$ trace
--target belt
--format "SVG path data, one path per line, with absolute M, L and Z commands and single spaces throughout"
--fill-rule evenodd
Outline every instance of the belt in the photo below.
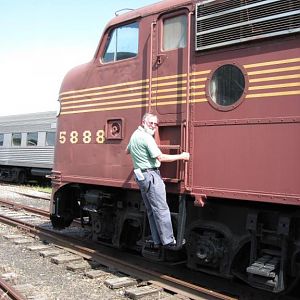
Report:
M 153 168 L 141 169 L 141 172 L 156 171 L 160 169 L 159 168 L 155 167 L 157 168 Z

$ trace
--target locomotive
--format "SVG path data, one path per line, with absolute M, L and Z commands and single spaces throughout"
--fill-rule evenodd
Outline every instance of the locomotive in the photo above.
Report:
M 253 287 L 277 293 L 286 291 L 296 285 L 300 276 L 300 141 L 299 137 L 300 127 L 300 48 L 300 0 L 167 0 L 114 17 L 107 25 L 92 60 L 69 71 L 62 82 L 59 96 L 60 112 L 57 121 L 57 137 L 52 177 L 51 222 L 56 229 L 69 226 L 74 218 L 81 218 L 83 224 L 90 222 L 93 240 L 110 246 L 140 251 L 145 257 L 155 260 L 172 260 L 184 256 L 188 267 L 194 270 L 227 278 L 239 278 Z M 167 197 L 177 241 L 187 240 L 185 246 L 178 252 L 163 249 L 152 249 L 145 240 L 150 231 L 140 193 L 134 179 L 131 158 L 125 152 L 130 137 L 146 111 L 154 113 L 159 117 L 159 130 L 155 139 L 164 153 L 175 154 L 184 151 L 191 153 L 190 162 L 175 162 L 161 165 L 161 173 L 167 188 Z

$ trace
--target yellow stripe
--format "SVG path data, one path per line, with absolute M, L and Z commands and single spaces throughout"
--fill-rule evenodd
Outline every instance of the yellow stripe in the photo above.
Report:
M 69 91 L 60 93 L 60 96 L 88 92 L 101 90 L 118 87 L 133 85 L 147 83 L 149 83 L 149 79 L 142 79 L 144 80 L 140 80 L 129 82 L 127 82 L 109 85 L 96 87 L 84 89 L 76 90 Z M 161 81 L 169 79 L 179 78 L 183 78 L 187 77 L 187 73 L 181 73 L 183 74 L 178 74 L 152 78 L 152 82 Z M 210 70 L 206 70 L 202 71 L 194 72 L 190 73 L 190 76 L 206 74 L 210 72 Z M 186 83 L 186 81 L 182 80 L 182 82 Z M 128 90 L 132 89 L 129 86 Z M 134 89 L 138 88 L 139 87 L 135 87 Z
M 170 95 L 159 96 L 155 97 L 155 99 L 160 100 L 160 99 L 175 98 L 179 98 L 186 97 L 186 94 L 184 93 L 180 94 L 176 94 Z
M 66 97 L 62 97 L 61 100 L 65 100 L 79 98 L 92 96 L 108 94 L 112 94 L 122 92 L 137 90 L 142 89 L 148 89 L 149 87 L 149 85 L 145 85 L 141 86 L 127 88 L 114 90 L 106 91 L 95 93 L 86 94 L 76 95 Z M 178 81 L 174 81 L 162 83 L 156 83 L 152 85 L 153 88 L 158 87 L 173 85 L 180 84 L 185 84 L 186 82 L 186 80 L 182 80 Z M 102 99 L 106 99 L 103 97 L 101 98 L 93 98 L 93 100 Z M 129 96 L 131 95 L 135 95 L 132 93 L 130 94 L 125 94 Z M 120 95 L 120 96 L 125 97 L 124 95 Z M 114 96 L 111 96 L 111 97 L 115 97 Z M 116 97 L 118 97 L 119 96 L 115 96 Z
M 113 110 L 117 110 L 135 108 L 144 107 L 148 104 L 143 103 L 148 101 L 148 97 L 144 99 L 139 99 L 124 101 L 120 101 L 120 103 L 139 101 L 142 103 L 140 104 L 132 105 L 128 105 L 116 107 L 112 107 L 98 108 L 81 110 L 73 111 L 65 111 L 65 109 L 67 109 L 72 108 L 70 107 L 66 108 L 60 113 L 63 115 L 68 114 L 72 114 L 90 112 L 104 111 Z M 182 104 L 186 103 L 186 99 L 181 100 L 165 101 L 160 101 L 152 105 L 161 106 L 176 104 Z M 205 98 L 201 98 L 197 99 L 193 99 L 189 101 L 192 103 L 196 103 L 205 102 L 208 100 Z M 204 92 L 201 92 L 197 93 L 192 93 L 191 95 L 195 96 L 199 95 L 203 95 L 206 93 Z M 179 98 L 185 98 L 185 94 L 179 96 L 181 97 Z M 169 95 L 169 98 L 174 98 L 174 95 Z M 159 99 L 165 99 L 168 97 L 159 97 Z M 84 107 L 82 106 L 78 106 L 80 107 L 73 107 L 74 108 Z M 179 97 L 177 94 L 176 96 L 177 98 Z M 106 103 L 109 104 L 114 104 L 112 103 Z M 99 105 L 94 105 L 97 106 Z
M 61 103 L 63 107 L 69 106 L 70 104 L 81 103 L 85 103 L 95 101 L 107 100 L 123 98 L 130 97 L 147 95 L 149 91 L 144 91 L 146 92 L 141 92 L 124 94 L 111 96 L 93 98 L 70 101 L 64 101 Z M 180 88 L 161 89 L 152 91 L 153 94 L 160 94 L 166 92 L 178 91 L 178 92 L 187 90 L 186 89 L 186 87 L 178 87 Z M 195 89 L 202 88 L 205 86 L 203 85 L 198 85 L 190 87 L 194 90 Z M 109 102 L 102 102 L 104 103 L 99 105 L 102 105 L 108 104 L 112 103 L 113 104 L 117 102 L 115 101 Z M 169 95 L 173 97 L 175 95 Z M 123 100 L 121 101 L 128 102 L 124 100 Z
M 123 100 L 118 101 L 114 101 L 98 103 L 87 104 L 74 106 L 65 106 L 61 108 L 64 110 L 65 110 L 88 107 L 96 107 L 100 106 L 111 105 L 125 103 L 139 102 L 146 101 L 149 99 L 147 98 L 141 98 L 137 99 Z
M 114 93 L 124 92 L 128 91 L 132 91 L 136 90 L 145 89 L 149 88 L 149 85 L 144 85 L 140 86 L 121 89 L 115 90 L 105 91 L 94 93 L 85 94 L 69 96 L 70 97 L 62 97 L 61 100 L 74 99 L 74 98 L 87 97 L 91 96 L 102 95 Z
M 200 99 L 195 99 L 190 102 L 194 103 L 207 102 L 208 101 L 207 98 L 198 98 Z
M 300 62 L 300 58 L 294 58 L 292 59 L 281 60 L 273 61 L 269 61 L 260 63 L 244 65 L 244 68 L 248 69 L 249 68 L 254 68 L 264 66 L 276 65 L 281 64 L 285 64 L 289 63 Z
M 160 102 L 155 105 L 157 106 L 164 106 L 172 104 L 184 104 L 187 102 L 184 100 L 180 100 L 178 101 L 174 101 Z M 205 98 L 201 98 L 196 100 L 192 100 L 189 102 L 194 103 L 205 102 L 208 100 Z
M 300 78 L 300 74 L 296 74 L 294 75 L 278 76 L 269 77 L 261 78 L 254 78 L 249 80 L 250 83 L 257 82 L 271 81 L 278 80 L 282 80 L 291 79 Z
M 293 67 L 279 68 L 264 70 L 249 72 L 248 73 L 249 76 L 260 74 L 264 74 L 278 72 L 285 72 L 289 71 L 300 70 L 300 66 L 297 66 Z
M 269 93 L 253 94 L 249 94 L 245 97 L 247 98 L 251 98 L 266 97 L 280 96 L 289 95 L 296 95 L 300 94 L 300 90 L 298 91 L 289 91 L 283 92 Z
M 192 89 L 205 88 L 205 85 L 192 85 L 191 88 Z
M 149 92 L 149 79 L 134 81 L 115 84 L 79 90 L 70 91 L 61 93 L 60 96 L 65 95 L 70 95 L 67 97 L 62 97 L 63 100 L 89 97 L 92 96 L 109 94 L 112 96 L 99 97 L 62 102 L 63 107 L 61 114 L 72 114 L 85 112 L 102 111 L 117 110 L 144 107 L 148 105 L 148 97 L 141 97 Z M 186 93 L 181 93 L 186 90 L 186 86 L 162 89 L 158 87 L 172 86 L 180 84 L 183 85 L 187 82 L 186 78 L 188 74 L 177 74 L 155 78 L 152 81 L 152 87 L 158 89 L 151 92 L 156 95 L 153 100 L 158 100 L 155 105 L 160 106 L 186 103 Z M 243 66 L 248 69 L 260 67 L 300 62 L 300 58 L 264 62 L 255 64 L 250 64 Z M 282 76 L 274 76 L 262 78 L 253 78 L 249 80 L 250 83 L 270 81 L 273 80 L 282 80 L 300 78 L 300 74 L 293 74 Z M 290 95 L 299 95 L 300 91 L 285 91 L 283 92 L 252 94 L 248 94 L 245 98 L 251 98 L 268 97 Z M 294 66 L 283 68 L 277 68 L 266 70 L 253 71 L 248 73 L 249 76 L 279 72 L 283 72 L 299 70 L 300 66 Z M 255 86 L 250 86 L 248 90 L 255 90 L 281 88 L 294 87 L 300 86 L 300 83 L 295 83 L 278 84 Z M 139 96 L 140 98 L 126 100 L 108 101 L 94 104 L 87 102 L 129 97 L 134 97 Z M 211 72 L 211 70 L 204 70 L 190 73 L 190 76 L 203 75 Z M 203 82 L 208 79 L 203 77 L 201 78 L 191 78 L 190 82 L 194 83 L 199 82 Z M 190 99 L 191 103 L 207 102 L 206 98 Z M 202 92 L 191 92 L 191 97 L 206 95 L 204 91 Z M 204 84 L 200 85 L 192 85 L 191 90 L 206 88 Z M 116 93 L 138 91 L 146 88 L 146 91 L 116 95 Z M 111 105 L 120 104 L 131 103 L 134 102 L 137 104 L 116 106 L 111 107 Z M 88 103 L 83 105 L 65 106 L 73 103 Z M 165 95 L 160 95 L 165 92 L 177 92 L 177 94 Z M 162 80 L 179 79 L 169 82 L 162 82 Z M 85 107 L 95 107 L 88 109 L 72 110 Z M 170 101 L 159 101 L 165 99 L 174 99 Z M 98 107 L 108 105 L 110 107 Z M 84 94 L 79 95 L 80 92 Z M 139 86 L 133 86 L 139 84 Z
M 144 79 L 146 80 L 141 80 L 129 82 L 127 82 L 115 84 L 104 86 L 96 87 L 85 89 L 69 91 L 61 93 L 60 92 L 60 96 L 63 95 L 75 93 L 77 93 L 89 91 L 100 90 L 105 89 L 112 88 L 120 86 L 132 85 L 136 84 L 145 83 L 149 82 L 149 79 Z
M 94 103 L 81 105 L 73 106 L 69 106 L 64 105 L 62 106 L 64 110 L 69 109 L 77 108 L 90 107 L 94 106 L 96 107 L 98 106 L 113 105 L 121 103 L 140 102 L 145 101 L 143 100 L 148 100 L 148 98 L 137 98 L 135 99 L 125 100 L 115 101 L 111 101 L 99 103 Z M 153 100 L 167 99 L 170 98 L 179 98 L 186 97 L 186 94 L 184 93 L 180 93 L 182 94 L 177 93 L 177 94 L 164 95 L 160 96 L 156 96 Z M 190 95 L 192 96 L 205 95 L 205 92 L 192 92 Z M 78 101 L 74 101 L 74 102 L 78 103 Z M 69 101 L 68 104 L 70 103 Z
M 152 82 L 155 81 L 159 81 L 163 80 L 170 79 L 178 78 L 187 77 L 187 74 L 185 73 L 181 74 L 171 75 L 160 77 L 154 77 L 152 78 Z
M 112 108 L 110 107 L 95 109 L 82 110 L 66 112 L 61 112 L 61 115 L 70 114 L 74 114 L 86 112 L 106 111 L 113 110 L 129 109 L 132 108 L 144 107 L 147 106 L 147 103 L 144 104 L 132 105 L 116 107 Z
M 99 101 L 103 100 L 120 98 L 136 96 L 140 96 L 148 94 L 148 92 L 137 92 L 139 93 L 134 93 L 119 95 L 110 96 L 94 98 L 78 100 L 64 102 L 60 103 L 63 105 L 67 105 L 77 103 L 81 103 L 95 101 Z M 106 102 L 109 103 L 111 102 Z
M 186 90 L 186 89 L 185 85 L 184 87 L 172 88 L 167 89 L 163 89 L 153 90 L 152 93 L 154 94 L 168 92 L 177 91 L 181 91 Z
M 193 92 L 189 95 L 194 96 L 205 95 L 205 91 L 201 92 Z
M 249 90 L 253 90 L 268 89 L 280 88 L 293 87 L 300 86 L 300 83 L 298 82 L 296 83 L 279 84 L 269 85 L 259 86 L 255 86 L 249 87 Z
M 71 109 L 81 108 L 88 107 L 93 107 L 109 105 L 113 105 L 123 103 L 139 102 L 148 101 L 148 98 L 137 98 L 135 99 L 125 100 L 115 101 L 111 101 L 99 103 L 86 104 L 82 105 L 72 106 L 64 106 L 63 108 L 64 110 Z M 181 97 L 181 98 L 186 96 L 186 94 L 173 94 L 171 95 L 158 96 L 153 99 L 153 100 L 157 99 L 158 100 L 162 99 L 175 98 Z
M 200 75 L 207 74 L 211 72 L 211 70 L 206 70 L 202 71 L 198 71 L 190 73 L 191 76 Z
M 82 110 L 72 111 L 63 111 L 62 110 L 61 115 L 69 114 L 73 114 L 89 112 L 105 111 L 114 110 L 118 110 L 134 108 L 139 108 L 147 106 L 147 99 L 140 99 L 141 103 L 141 104 L 132 105 L 128 105 L 116 107 L 107 107 L 103 108 Z M 300 90 L 298 91 L 290 91 L 273 93 L 251 94 L 247 95 L 246 98 L 250 98 L 269 97 L 277 96 L 292 95 L 296 95 L 300 94 Z M 176 104 L 181 104 L 186 103 L 186 99 L 182 100 L 181 100 L 158 102 L 154 105 L 158 106 L 162 106 Z M 194 99 L 190 101 L 192 103 L 196 103 L 205 102 L 208 100 L 205 98 L 201 98 L 197 99 Z M 195 93 L 195 95 L 206 94 L 203 92 L 199 92 L 201 93 Z M 132 101 L 138 101 L 138 99 L 134 100 Z M 184 96 L 182 94 L 181 98 Z
M 207 79 L 207 77 L 203 78 L 194 78 L 189 81 L 192 82 L 192 83 L 206 81 Z

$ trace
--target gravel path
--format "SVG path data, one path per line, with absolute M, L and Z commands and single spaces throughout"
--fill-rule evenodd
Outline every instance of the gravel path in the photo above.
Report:
M 3 199 L 5 196 L 6 200 L 8 200 L 19 204 L 23 204 L 29 206 L 49 211 L 50 201 L 39 199 L 30 198 L 25 196 L 20 195 L 17 193 L 23 193 L 32 194 L 33 196 L 40 197 L 49 197 L 50 200 L 50 194 L 42 192 L 36 191 L 29 187 L 23 186 L 20 187 L 13 185 L 0 184 L 0 195 Z
M 29 284 L 33 286 L 32 290 L 28 299 L 41 300 L 48 299 L 46 300 L 83 299 L 93 300 L 96 299 L 128 299 L 124 294 L 123 290 L 114 291 L 104 285 L 104 281 L 108 278 L 117 276 L 105 269 L 106 275 L 97 279 L 91 279 L 87 277 L 82 273 L 78 273 L 66 270 L 66 266 L 53 264 L 50 259 L 41 257 L 38 252 L 27 250 L 25 245 L 16 245 L 10 240 L 5 239 L 3 236 L 9 234 L 21 234 L 18 229 L 8 226 L 0 224 L 0 274 L 10 273 L 14 274 L 12 279 L 14 283 L 21 284 Z M 31 192 L 36 195 L 44 195 L 46 194 L 37 192 L 25 187 L 19 187 L 8 185 L 0 185 L 0 196 L 4 197 L 8 200 L 47 210 L 49 207 L 49 202 L 44 200 L 32 199 L 17 194 L 14 192 Z M 34 243 L 41 243 L 39 240 Z

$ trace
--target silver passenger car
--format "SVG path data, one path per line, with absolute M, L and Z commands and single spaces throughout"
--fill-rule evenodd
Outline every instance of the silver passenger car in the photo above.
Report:
M 50 174 L 53 164 L 56 129 L 56 112 L 51 111 L 47 112 L 43 112 L 27 114 L 7 116 L 0 117 L 0 180 L 5 181 L 24 183 L 28 180 L 33 179 L 45 178 L 46 175 Z

